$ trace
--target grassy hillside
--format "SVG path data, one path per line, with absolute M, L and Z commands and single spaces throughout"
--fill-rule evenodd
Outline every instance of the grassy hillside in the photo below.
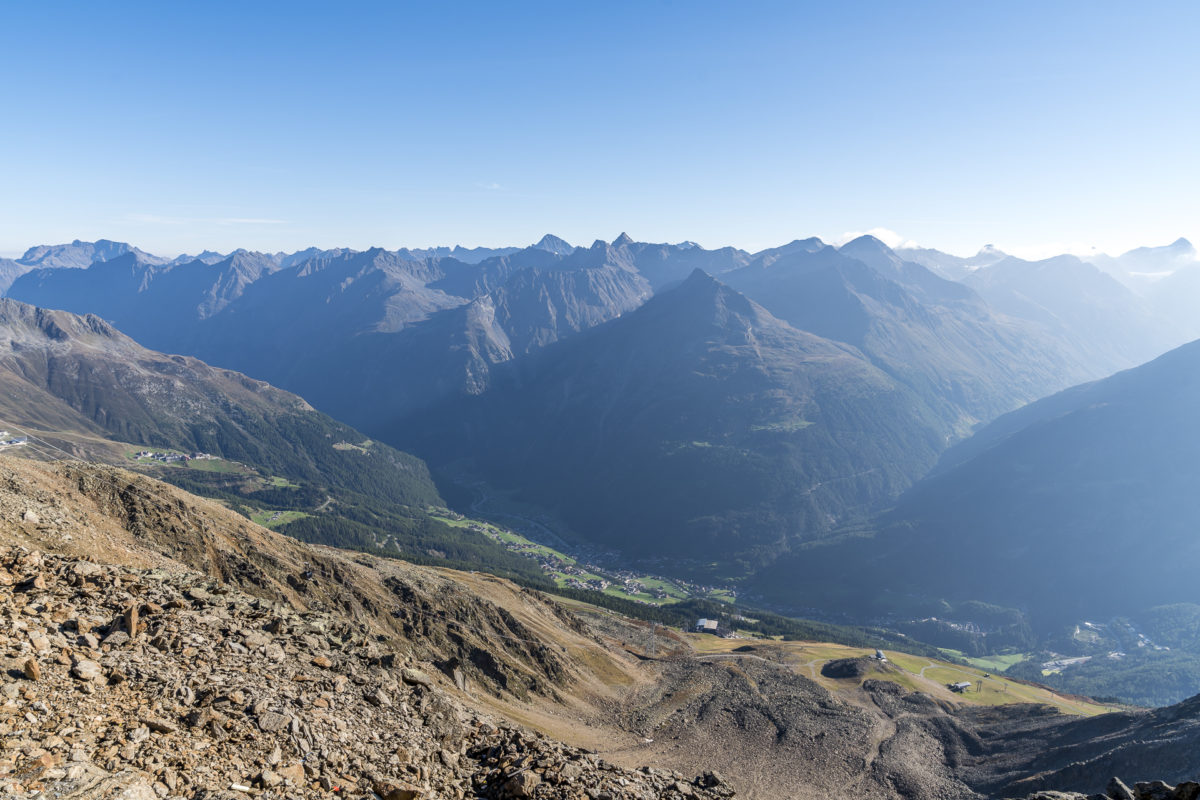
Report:
M 1051 706 L 1066 714 L 1092 716 L 1116 710 L 1114 706 L 1060 694 L 1044 686 L 994 674 L 989 670 L 892 650 L 884 650 L 887 662 L 876 662 L 874 649 L 818 641 L 780 642 L 739 639 L 725 639 L 703 634 L 688 634 L 688 640 L 701 656 L 736 658 L 755 657 L 786 664 L 797 672 L 836 692 L 859 687 L 865 680 L 879 680 L 898 684 L 910 691 L 919 691 L 941 700 L 980 705 L 1002 705 L 1037 703 Z M 844 659 L 867 659 L 868 665 L 863 674 L 851 677 L 831 677 L 823 671 L 827 664 Z M 971 686 L 962 692 L 950 691 L 949 685 L 967 681 Z
M 41 309 L 0 298 L 0 364 L 0 375 L 7 391 L 0 393 L 0 429 L 35 432 L 38 455 L 64 457 L 47 440 L 89 453 L 106 452 L 119 463 L 139 467 L 192 492 L 214 498 L 250 517 L 273 518 L 277 528 L 303 540 L 403 555 L 411 560 L 488 568 L 532 581 L 541 578 L 536 567 L 486 540 L 468 537 L 430 517 L 428 509 L 444 505 L 422 460 L 375 441 L 311 408 L 299 397 L 231 371 L 216 369 L 195 359 L 147 351 L 100 319 Z M 143 450 L 207 454 L 216 458 L 166 463 L 130 457 Z

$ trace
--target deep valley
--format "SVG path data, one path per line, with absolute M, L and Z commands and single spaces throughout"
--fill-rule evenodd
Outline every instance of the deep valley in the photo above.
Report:
M 931 251 L 892 250 L 868 236 L 834 248 L 812 238 L 758 253 L 639 243 L 625 235 L 581 249 L 549 235 L 536 245 L 493 252 L 317 251 L 162 259 L 111 241 L 36 248 L 24 256 L 0 309 L 5 534 L 12 601 L 41 573 L 47 614 L 97 575 L 86 602 L 132 579 L 152 610 L 183 591 L 179 625 L 227 623 L 224 646 L 204 651 L 218 685 L 255 658 L 261 602 L 344 632 L 271 659 L 322 691 L 278 694 L 255 683 L 232 701 L 179 676 L 178 650 L 101 619 L 42 622 L 53 651 L 9 637 L 12 678 L 45 662 L 53 697 L 85 702 L 100 684 L 74 682 L 84 659 L 154 712 L 125 722 L 138 740 L 113 752 L 101 729 L 56 756 L 55 741 L 0 720 L 26 751 L 48 753 L 36 775 L 19 756 L 7 764 L 11 792 L 32 792 L 41 780 L 187 794 L 192 773 L 256 793 L 321 791 L 338 782 L 387 798 L 425 796 L 600 796 L 619 774 L 625 796 L 1015 797 L 1050 789 L 1114 793 L 1108 779 L 1181 781 L 1193 776 L 1194 698 L 1200 691 L 1199 611 L 1184 581 L 1164 580 L 1145 592 L 1125 589 L 1168 563 L 1181 575 L 1197 562 L 1193 419 L 1196 346 L 1104 265 L 1071 262 L 1069 271 L 983 253 L 971 264 Z M 399 698 L 426 716 L 426 727 L 389 723 L 410 761 L 335 755 L 345 724 L 316 733 L 334 707 L 370 719 Z M 268 708 L 292 720 L 287 742 L 241 761 L 179 761 L 152 746 L 189 726 L 221 743 L 248 725 L 273 735 Z M 522 761 L 496 755 L 535 746 L 513 723 L 538 731 L 555 755 Z M 1127 347 L 1096 346 L 1095 325 L 1120 332 Z M 1093 287 L 1092 294 L 1047 286 L 1045 275 Z M 305 747 L 328 753 L 328 766 L 309 765 Z M 151 694 L 164 681 L 174 687 L 169 704 Z M 9 694 L 12 715 L 33 695 Z

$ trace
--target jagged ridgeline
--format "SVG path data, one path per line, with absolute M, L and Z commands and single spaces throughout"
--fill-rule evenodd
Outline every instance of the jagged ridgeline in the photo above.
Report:
M 572 528 L 593 543 L 654 555 L 743 562 L 733 573 L 768 561 L 798 541 L 823 535 L 888 503 L 933 464 L 939 452 L 979 423 L 1052 391 L 1111 370 L 1109 347 L 1083 348 L 1077 339 L 1051 337 L 1039 320 L 999 315 L 971 287 L 939 275 L 868 236 L 835 248 L 811 238 L 759 252 L 640 242 L 624 235 L 578 248 L 549 235 L 531 247 L 490 250 L 306 250 L 290 254 L 235 252 L 165 260 L 110 241 L 35 248 L 14 264 L 10 296 L 39 305 L 98 314 L 148 347 L 189 354 L 291 390 L 338 419 L 438 464 L 453 458 L 468 462 L 474 478 L 525 492 L 529 499 L 567 515 Z M 1122 330 L 1152 350 L 1156 341 L 1136 314 Z M 1125 314 L 1118 285 L 1111 314 Z
M 1136 277 L 1154 264 L 1191 263 L 1192 248 L 1184 241 L 1162 253 L 1130 253 L 1113 262 L 1027 263 L 988 248 L 968 260 L 911 248 L 893 250 L 868 235 L 835 247 L 811 238 L 760 251 L 639 242 L 625 235 L 578 248 L 550 235 L 526 249 L 305 250 L 290 254 L 245 252 L 163 259 L 111 241 L 34 248 L 9 265 L 12 297 L 45 306 L 96 313 L 148 347 L 189 354 L 295 391 L 322 411 L 439 466 L 448 461 L 474 486 L 504 487 L 564 516 L 587 543 L 671 559 L 672 569 L 716 563 L 727 574 L 744 574 L 803 544 L 860 523 L 890 504 L 933 465 L 941 452 L 980 424 L 1031 401 L 1166 350 L 1184 340 Z M 365 513 L 337 535 L 361 539 Z M 290 523 L 288 531 L 303 535 L 309 519 Z
M 466 538 L 428 515 L 427 508 L 443 505 L 423 460 L 375 441 L 317 411 L 299 397 L 232 371 L 216 369 L 188 356 L 169 356 L 146 350 L 99 318 L 42 309 L 0 298 L 0 368 L 5 390 L 0 396 L 0 426 L 32 431 L 68 452 L 101 456 L 132 466 L 129 453 L 143 448 L 218 456 L 205 470 L 150 463 L 157 475 L 189 490 L 220 499 L 242 513 L 281 514 L 287 534 L 311 541 L 405 555 L 409 559 L 477 566 L 483 564 L 506 574 L 537 578 L 536 567 L 480 537 Z M 43 456 L 58 457 L 66 453 L 38 446 Z

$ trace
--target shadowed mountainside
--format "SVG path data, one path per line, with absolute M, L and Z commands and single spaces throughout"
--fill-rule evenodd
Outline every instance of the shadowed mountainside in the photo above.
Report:
M 825 599 L 875 607 L 904 595 L 978 600 L 1025 609 L 1042 631 L 1082 619 L 1116 616 L 1195 599 L 1184 581 L 1159 581 L 1152 593 L 1095 588 L 1128 586 L 1147 575 L 1188 574 L 1200 567 L 1200 548 L 1193 533 L 1200 524 L 1200 499 L 1194 489 L 1200 478 L 1194 453 L 1200 446 L 1200 429 L 1194 411 L 1200 401 L 1200 343 L 1191 343 L 1142 366 L 1053 396 L 1002 417 L 946 454 L 936 473 L 912 488 L 877 523 L 874 535 L 845 537 L 783 561 L 762 579 L 775 593 L 834 592 Z
M 587 539 L 638 553 L 710 560 L 734 557 L 769 557 L 854 512 L 895 495 L 929 467 L 951 433 L 912 392 L 873 366 L 852 348 L 796 330 L 699 270 L 678 288 L 665 292 L 620 319 L 546 349 L 499 375 L 488 395 L 437 409 L 395 434 L 398 440 L 440 462 L 469 457 L 488 479 L 557 510 Z

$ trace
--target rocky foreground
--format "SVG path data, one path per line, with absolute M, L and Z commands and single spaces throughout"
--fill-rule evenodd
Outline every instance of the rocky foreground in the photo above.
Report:
M 1115 776 L 1110 781 L 1104 793 L 1088 795 L 1079 793 L 1047 790 L 1029 795 L 1025 800 L 1197 800 L 1200 796 L 1200 783 L 1188 781 L 1175 786 L 1171 786 L 1162 781 L 1136 782 L 1132 788 Z
M 743 658 L 704 659 L 671 634 L 608 614 L 568 610 L 545 597 L 488 575 L 436 569 L 301 543 L 259 527 L 224 507 L 127 471 L 73 462 L 45 466 L 0 456 L 0 798 L 339 798 L 614 798 L 742 797 L 815 799 L 956 800 L 1010 797 L 1190 800 L 1200 768 L 1200 697 L 1167 708 L 1072 719 L 1043 706 L 977 706 L 902 686 L 882 674 L 829 688 L 801 674 L 765 643 Z M 1112 774 L 1129 778 L 1129 794 L 1099 794 Z M 1144 783 L 1158 777 L 1180 785 Z
M 589 753 L 467 710 L 436 685 L 422 666 L 343 619 L 319 612 L 299 612 L 186 571 L 129 569 L 12 546 L 0 552 L 0 796 L 11 798 L 290 798 L 373 797 L 391 800 L 423 798 L 722 798 L 734 795 L 717 774 L 692 779 L 670 771 L 619 769 Z

